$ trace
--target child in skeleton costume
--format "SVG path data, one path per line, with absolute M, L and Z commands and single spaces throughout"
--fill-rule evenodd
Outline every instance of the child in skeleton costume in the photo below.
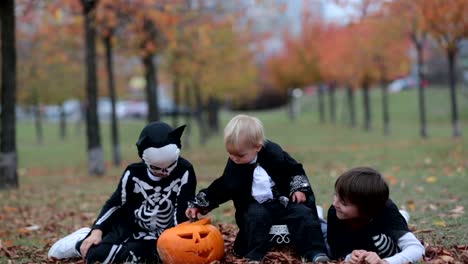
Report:
M 421 260 L 425 251 L 424 247 L 408 228 L 407 223 L 409 216 L 406 211 L 400 211 L 397 207 L 389 198 L 389 189 L 382 177 L 376 170 L 366 167 L 357 167 L 342 174 L 335 183 L 335 194 L 332 205 L 329 210 L 327 219 L 328 223 L 327 238 L 331 251 L 332 257 L 336 259 L 344 258 L 348 263 L 377 264 L 392 264 L 415 263 Z
M 257 118 L 244 115 L 237 115 L 227 125 L 224 131 L 224 142 L 229 155 L 223 174 L 206 188 L 200 191 L 187 209 L 187 216 L 194 217 L 199 213 L 205 214 L 228 200 L 232 200 L 236 209 L 235 218 L 239 229 L 234 246 L 234 253 L 239 256 L 245 257 L 252 261 L 261 261 L 271 247 L 269 233 L 271 225 L 281 223 L 287 225 L 291 236 L 291 240 L 296 249 L 298 254 L 305 256 L 309 261 L 324 262 L 328 259 L 319 220 L 317 214 L 314 195 L 302 165 L 295 160 L 277 144 L 264 138 L 263 126 Z
M 179 155 L 181 146 L 180 138 L 185 127 L 185 125 L 173 130 L 170 126 L 162 122 L 154 122 L 147 125 L 142 131 L 136 144 L 142 162 L 129 165 L 125 170 L 116 190 L 106 202 L 91 229 L 83 228 L 56 242 L 49 251 L 49 258 L 61 259 L 76 257 L 83 257 L 86 263 L 153 263 L 157 261 L 156 241 L 164 230 L 187 220 L 185 212 L 189 200 L 194 198 L 196 186 L 196 179 L 194 170 L 190 162 Z

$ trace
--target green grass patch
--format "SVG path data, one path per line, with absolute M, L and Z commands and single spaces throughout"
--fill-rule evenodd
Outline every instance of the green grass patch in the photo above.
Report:
M 417 236 L 426 242 L 447 246 L 468 244 L 466 233 L 468 218 L 465 210 L 468 206 L 467 188 L 468 184 L 468 144 L 465 138 L 453 139 L 452 132 L 449 94 L 447 89 L 428 89 L 426 94 L 429 139 L 421 139 L 419 135 L 419 117 L 416 91 L 406 91 L 390 95 L 391 136 L 383 136 L 380 90 L 372 91 L 372 131 L 364 132 L 362 125 L 362 103 L 360 93 L 356 93 L 357 127 L 351 129 L 347 124 L 344 93 L 337 92 L 337 124 L 319 123 L 318 106 L 315 96 L 301 98 L 302 110 L 296 121 L 289 120 L 285 109 L 247 113 L 258 116 L 264 123 L 267 137 L 283 146 L 289 153 L 304 165 L 317 197 L 317 203 L 327 209 L 332 200 L 334 182 L 341 172 L 355 166 L 373 166 L 383 173 L 390 185 L 392 198 L 399 206 L 408 210 L 411 215 L 410 223 Z M 119 168 L 112 167 L 109 122 L 101 122 L 101 137 L 106 159 L 106 174 L 102 177 L 90 177 L 87 171 L 86 134 L 84 125 L 68 124 L 66 140 L 59 139 L 59 124 L 51 122 L 44 123 L 44 140 L 42 144 L 37 143 L 33 122 L 20 121 L 17 128 L 19 161 L 20 189 L 0 192 L 0 238 L 3 242 L 27 248 L 38 248 L 45 253 L 54 240 L 79 227 L 91 224 L 105 201 L 114 190 L 123 170 L 127 164 L 138 160 L 135 143 L 145 121 L 121 120 L 119 124 L 123 163 Z M 199 143 L 196 121 L 191 120 L 190 147 L 183 146 L 182 154 L 194 164 L 199 183 L 198 188 L 204 188 L 222 173 L 227 158 L 221 134 L 213 136 L 202 147 Z M 230 202 L 210 213 L 214 222 L 233 223 L 233 209 Z M 462 133 L 468 134 L 468 98 L 461 95 L 458 99 Z M 221 112 L 221 126 L 225 125 L 236 112 Z M 35 232 L 23 230 L 34 225 L 40 226 Z M 0 261 L 7 259 L 0 255 Z

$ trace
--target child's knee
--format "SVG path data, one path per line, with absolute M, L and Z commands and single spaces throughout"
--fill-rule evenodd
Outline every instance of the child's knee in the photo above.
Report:
M 302 203 L 300 204 L 293 204 L 292 210 L 292 214 L 296 215 L 300 217 L 311 217 L 316 218 L 316 217 L 311 208 Z
M 244 215 L 244 219 L 246 223 L 257 224 L 264 224 L 268 225 L 272 220 L 271 214 L 270 213 L 265 207 L 260 204 L 255 204 L 251 206 L 250 206 Z
M 88 251 L 85 258 L 85 262 L 86 264 L 97 263 L 105 261 L 108 256 L 112 254 L 113 251 L 103 247 L 99 245 L 95 245 L 97 246 L 92 246 Z

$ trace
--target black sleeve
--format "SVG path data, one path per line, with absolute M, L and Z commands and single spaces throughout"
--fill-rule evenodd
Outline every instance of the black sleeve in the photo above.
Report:
M 406 222 L 406 221 L 399 211 L 398 207 L 389 199 L 386 204 L 385 221 L 389 231 L 389 235 L 391 236 L 394 241 L 398 241 L 398 239 L 410 231 Z
M 345 240 L 347 240 L 346 234 L 342 230 L 340 221 L 336 215 L 336 210 L 333 205 L 329 207 L 327 218 L 327 240 L 329 244 L 332 258 L 335 259 L 345 258 L 347 254 L 351 253 L 350 245 L 346 246 Z
M 231 172 L 231 165 L 230 161 L 228 161 L 224 170 L 223 175 L 212 182 L 207 188 L 203 189 L 196 195 L 194 200 L 189 203 L 189 207 L 195 207 L 199 208 L 202 214 L 205 214 L 216 208 L 221 204 L 228 201 L 228 200 L 232 199 L 231 195 L 225 183 L 225 178 L 227 174 Z
M 103 232 L 107 232 L 115 221 L 116 216 L 118 215 L 121 209 L 126 203 L 126 198 L 127 200 L 126 194 L 128 193 L 128 189 L 127 182 L 129 178 L 130 174 L 130 170 L 127 166 L 127 168 L 122 176 L 116 189 L 110 197 L 106 202 L 102 208 L 99 215 L 93 225 L 91 229 L 99 229 L 103 231 Z
M 338 219 L 336 216 L 336 211 L 334 206 L 330 206 L 328 210 L 327 219 L 327 240 L 330 247 L 331 255 L 333 259 L 337 259 L 341 257 L 342 257 L 342 255 L 339 243 L 338 230 L 337 231 L 338 225 Z
M 283 151 L 283 155 L 284 159 L 283 163 L 286 174 L 289 178 L 290 188 L 290 195 L 295 192 L 299 191 L 303 192 L 308 195 L 313 195 L 312 189 L 310 183 L 301 163 L 298 162 L 287 153 L 288 152 Z
M 182 186 L 177 198 L 177 210 L 176 215 L 177 223 L 181 223 L 188 220 L 185 214 L 185 212 L 188 206 L 189 201 L 193 199 L 194 199 L 196 188 L 197 183 L 196 176 L 194 169 L 192 165 L 190 165 L 185 173 L 187 173 L 187 183 L 186 183 Z M 181 176 L 184 180 L 185 175 Z

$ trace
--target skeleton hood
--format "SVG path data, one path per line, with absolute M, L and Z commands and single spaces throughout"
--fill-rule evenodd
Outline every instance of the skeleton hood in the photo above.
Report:
M 136 144 L 138 150 L 138 154 L 141 159 L 143 154 L 146 149 L 151 148 L 160 148 L 164 147 L 168 145 L 175 144 L 179 150 L 181 147 L 181 136 L 186 126 L 187 125 L 183 125 L 175 129 L 163 122 L 157 121 L 158 122 L 153 122 L 145 126 L 141 132 L 138 140 Z

